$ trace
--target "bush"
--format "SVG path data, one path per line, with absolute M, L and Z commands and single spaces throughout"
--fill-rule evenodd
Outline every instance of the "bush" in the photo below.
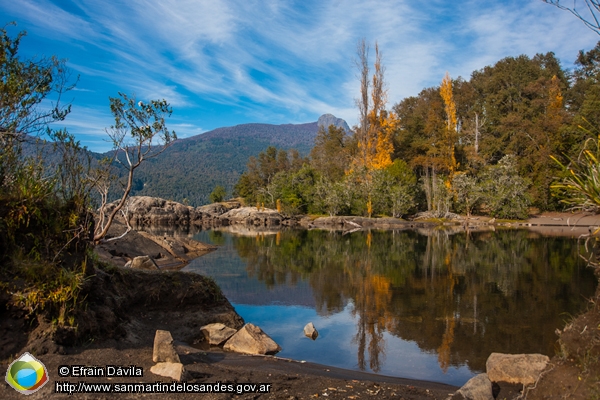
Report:
M 511 155 L 506 155 L 499 161 L 497 165 L 489 166 L 483 173 L 481 179 L 481 184 L 483 201 L 488 209 L 490 214 L 495 217 L 510 219 L 524 219 L 528 217 L 528 209 L 531 203 L 530 197 L 527 193 L 527 189 L 531 184 L 529 180 L 518 175 L 515 156 Z
M 218 184 L 210 194 L 209 196 L 211 203 L 215 203 L 223 201 L 226 195 L 226 190 L 223 186 L 219 185 Z

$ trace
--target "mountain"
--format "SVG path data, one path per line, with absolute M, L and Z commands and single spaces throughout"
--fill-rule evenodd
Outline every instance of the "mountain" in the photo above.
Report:
M 178 140 L 159 156 L 143 164 L 136 172 L 133 195 L 141 195 L 156 196 L 181 202 L 185 199 L 192 205 L 198 206 L 209 202 L 209 195 L 217 184 L 227 188 L 227 194 L 231 195 L 235 184 L 245 170 L 249 156 L 256 156 L 270 146 L 285 149 L 296 148 L 303 156 L 307 156 L 313 146 L 319 127 L 331 124 L 349 129 L 345 121 L 326 113 L 316 122 L 301 124 L 291 124 L 275 125 L 254 123 L 216 129 L 193 137 Z
M 154 196 L 198 206 L 209 202 L 209 195 L 217 184 L 224 186 L 230 196 L 241 174 L 245 171 L 249 156 L 256 156 L 270 146 L 274 146 L 280 149 L 297 149 L 303 157 L 308 155 L 313 146 L 316 135 L 320 126 L 327 127 L 331 124 L 349 129 L 345 121 L 330 114 L 325 114 L 316 122 L 301 124 L 287 124 L 277 125 L 254 123 L 221 128 L 188 138 L 177 140 L 158 157 L 147 160 L 135 171 L 132 195 L 141 195 Z M 29 138 L 23 145 L 23 155 L 34 156 L 39 153 L 51 169 L 62 162 L 60 152 L 55 149 L 52 143 Z M 89 152 L 95 164 L 105 156 L 111 157 L 112 152 L 102 154 Z M 126 170 L 122 167 L 119 173 L 125 176 Z

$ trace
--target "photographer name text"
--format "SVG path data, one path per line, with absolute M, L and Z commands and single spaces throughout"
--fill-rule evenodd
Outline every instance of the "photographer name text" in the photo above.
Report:
M 117 365 L 97 366 L 75 365 L 62 365 L 58 367 L 58 375 L 61 377 L 143 377 L 143 368 L 134 365 L 124 366 Z

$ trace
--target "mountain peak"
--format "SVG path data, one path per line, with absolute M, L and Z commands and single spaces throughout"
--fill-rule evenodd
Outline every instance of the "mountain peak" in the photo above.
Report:
M 324 127 L 322 128 L 328 129 L 331 124 L 339 128 L 343 128 L 347 132 L 351 131 L 349 127 L 345 120 L 338 118 L 331 114 L 324 114 L 319 117 L 317 122 L 319 127 Z

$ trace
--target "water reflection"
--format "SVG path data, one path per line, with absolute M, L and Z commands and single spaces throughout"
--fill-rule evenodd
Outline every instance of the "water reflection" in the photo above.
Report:
M 435 357 L 439 372 L 428 371 L 429 376 L 416 377 L 460 384 L 465 377 L 446 379 L 445 374 L 455 373 L 466 365 L 472 373 L 485 370 L 485 360 L 491 352 L 537 352 L 553 356 L 556 339 L 555 329 L 562 326 L 569 315 L 578 313 L 595 288 L 595 277 L 579 258 L 577 242 L 569 238 L 545 237 L 526 231 L 469 232 L 453 233 L 443 230 L 421 231 L 360 231 L 345 235 L 338 232 L 292 230 L 236 236 L 229 232 L 207 231 L 196 236 L 201 240 L 224 245 L 219 250 L 193 261 L 187 269 L 214 276 L 226 295 L 237 306 L 267 304 L 311 306 L 322 319 L 347 312 L 355 324 L 350 346 L 356 353 L 353 364 L 340 366 L 390 374 L 408 374 L 396 364 L 407 360 L 397 360 L 395 348 L 404 347 L 401 341 L 415 342 L 422 353 Z M 254 323 L 266 323 L 273 317 L 252 308 L 253 317 L 265 319 Z M 282 354 L 289 357 L 306 359 L 303 345 L 295 346 L 301 354 Z M 293 320 L 291 312 L 287 319 L 280 317 L 279 322 L 285 324 Z M 339 339 L 335 337 L 320 338 L 316 341 Z M 321 353 L 317 362 L 327 363 Z

